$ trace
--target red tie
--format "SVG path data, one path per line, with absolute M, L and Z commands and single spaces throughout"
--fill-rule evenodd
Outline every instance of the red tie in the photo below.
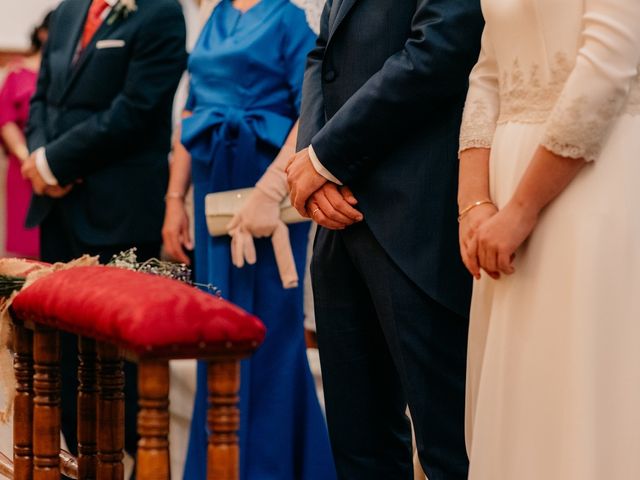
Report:
M 104 0 L 93 0 L 93 1 L 89 9 L 80 44 L 81 49 L 84 50 L 87 46 L 103 21 L 102 16 L 104 12 L 110 5 Z

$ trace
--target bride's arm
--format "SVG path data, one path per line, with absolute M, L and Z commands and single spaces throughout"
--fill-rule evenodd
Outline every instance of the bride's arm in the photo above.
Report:
M 491 199 L 489 183 L 489 168 L 490 148 L 471 148 L 460 153 L 460 161 L 458 201 L 460 214 L 459 221 L 459 236 L 460 250 L 463 262 L 471 274 L 476 278 L 480 278 L 480 268 L 477 258 L 477 248 L 476 233 L 479 227 L 497 212 L 497 208 Z
M 488 272 L 499 272 L 511 275 L 515 270 L 512 264 L 515 252 L 531 233 L 536 224 L 540 211 L 565 189 L 585 164 L 584 160 L 558 156 L 543 147 L 539 147 L 521 180 L 511 200 L 494 216 L 479 227 L 474 241 L 477 242 L 477 258 L 481 267 Z
M 636 0 L 586 0 L 583 18 L 582 45 L 578 52 L 575 65 L 547 122 L 541 145 L 559 156 L 584 159 L 588 161 L 596 160 L 613 124 L 618 117 L 627 99 L 632 82 L 638 75 L 638 65 L 640 61 L 640 3 Z
M 479 59 L 470 76 L 470 83 L 461 127 L 458 202 L 461 213 L 459 239 L 462 259 L 470 273 L 478 278 L 480 274 L 475 247 L 474 239 L 477 229 L 483 222 L 496 213 L 496 208 L 491 201 L 489 178 L 489 158 L 499 110 L 498 71 L 489 33 L 485 28 L 482 38 L 482 46 Z
M 587 0 L 584 13 L 583 45 L 578 53 L 575 66 L 547 122 L 543 139 L 509 203 L 498 214 L 483 225 L 478 233 L 478 256 L 481 266 L 486 269 L 497 269 L 504 273 L 513 273 L 511 262 L 515 251 L 530 234 L 542 209 L 567 187 L 587 161 L 596 160 L 613 124 L 618 117 L 626 101 L 632 82 L 638 75 L 638 64 L 640 60 L 640 3 L 636 0 Z

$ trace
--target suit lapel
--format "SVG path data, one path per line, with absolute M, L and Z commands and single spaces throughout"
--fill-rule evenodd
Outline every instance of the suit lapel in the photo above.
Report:
M 119 21 L 117 20 L 109 24 L 108 20 L 111 13 L 110 13 L 100 26 L 84 50 L 80 55 L 75 64 L 70 67 L 70 76 L 63 94 L 63 97 L 65 97 L 86 65 L 89 59 L 91 58 L 95 51 L 96 43 L 105 37 L 118 25 Z M 74 51 L 77 46 L 78 38 Z
M 342 0 L 338 8 L 335 18 L 330 27 L 329 37 L 333 36 L 335 32 L 357 1 L 358 0 Z
M 91 0 L 80 0 L 70 4 L 68 8 L 73 9 L 70 13 L 69 32 L 67 36 L 67 41 L 63 57 L 65 61 L 66 75 L 67 81 L 71 74 L 72 64 L 83 29 L 91 2 Z

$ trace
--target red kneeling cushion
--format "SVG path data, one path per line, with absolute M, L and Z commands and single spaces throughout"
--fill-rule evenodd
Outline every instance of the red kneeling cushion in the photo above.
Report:
M 196 357 L 230 347 L 252 349 L 263 341 L 265 334 L 264 325 L 255 317 L 226 301 L 174 280 L 112 267 L 95 266 L 74 268 L 53 273 L 39 280 L 21 291 L 12 304 L 12 310 L 18 318 L 95 339 L 111 343 L 144 356 L 167 355 L 171 357 Z

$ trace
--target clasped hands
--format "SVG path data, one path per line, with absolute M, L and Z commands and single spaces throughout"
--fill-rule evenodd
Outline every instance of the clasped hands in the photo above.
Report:
M 73 187 L 73 184 L 65 186 L 55 185 L 48 185 L 42 177 L 36 166 L 35 154 L 31 154 L 22 164 L 21 171 L 23 178 L 31 182 L 33 191 L 35 194 L 40 196 L 44 195 L 53 198 L 61 198 L 67 195 Z
M 315 171 L 306 149 L 296 155 L 293 147 L 284 146 L 281 152 L 258 182 L 252 192 L 227 227 L 231 240 L 231 249 L 232 263 L 240 269 L 246 264 L 255 264 L 257 260 L 256 246 L 253 239 L 271 237 L 276 262 L 284 289 L 298 287 L 299 279 L 289 237 L 289 229 L 280 218 L 281 201 L 291 192 L 292 203 L 303 216 L 312 218 L 325 227 L 333 229 L 342 229 L 362 219 L 362 214 L 353 207 L 357 202 L 350 190 L 344 187 L 340 189 L 336 184 L 329 182 Z
M 502 274 L 509 275 L 515 273 L 514 262 L 517 249 L 522 245 L 532 232 L 537 222 L 539 212 L 528 206 L 511 201 L 500 211 L 494 204 L 486 204 L 475 207 L 460 221 L 459 237 L 461 253 L 464 265 L 476 279 L 480 279 L 482 269 L 494 279 L 499 279 Z
M 345 186 L 340 187 L 334 183 L 329 181 L 315 170 L 311 161 L 308 148 L 299 152 L 291 158 L 286 170 L 292 204 L 301 215 L 311 219 L 323 227 L 334 230 L 341 230 L 355 223 L 362 221 L 364 217 L 355 207 L 358 202 L 349 188 Z

